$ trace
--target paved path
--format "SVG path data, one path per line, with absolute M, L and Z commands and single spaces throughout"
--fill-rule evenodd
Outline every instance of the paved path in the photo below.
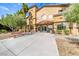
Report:
M 59 55 L 58 52 L 56 43 L 55 38 L 56 37 L 52 34 L 47 33 L 43 32 L 45 33 L 41 32 L 43 33 L 38 32 L 36 33 L 35 33 L 31 35 L 27 35 L 17 38 L 14 39 L 14 38 L 9 39 L 5 40 L 1 40 L 0 43 L 0 55 L 7 56 L 55 56 L 53 55 L 58 56 Z

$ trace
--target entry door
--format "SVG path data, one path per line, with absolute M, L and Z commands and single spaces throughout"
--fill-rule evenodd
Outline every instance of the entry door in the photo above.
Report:
M 38 27 L 38 30 L 42 32 L 45 31 L 47 31 L 47 27 L 45 26 L 42 26 Z
M 47 30 L 46 26 L 43 26 L 42 29 L 42 31 L 47 31 Z

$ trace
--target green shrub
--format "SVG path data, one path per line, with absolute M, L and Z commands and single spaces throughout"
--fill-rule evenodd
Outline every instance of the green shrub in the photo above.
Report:
M 65 29 L 67 30 L 64 30 L 64 33 L 67 35 L 70 33 L 69 30 Z
M 58 35 L 59 34 L 62 34 L 62 30 L 57 30 Z
M 7 33 L 7 30 L 2 29 L 1 28 L 0 33 Z

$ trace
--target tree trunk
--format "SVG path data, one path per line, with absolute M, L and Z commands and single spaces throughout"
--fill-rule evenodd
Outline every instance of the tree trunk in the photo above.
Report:
M 25 33 L 27 30 L 26 31 L 27 27 L 25 26 Z
M 71 22 L 69 26 L 70 28 L 70 34 L 72 34 L 72 30 L 73 24 Z

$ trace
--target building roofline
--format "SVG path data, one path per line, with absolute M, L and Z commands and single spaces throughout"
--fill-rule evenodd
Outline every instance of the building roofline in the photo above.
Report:
M 45 7 L 67 7 L 71 4 L 68 3 L 66 4 L 56 4 L 50 5 L 46 5 L 37 10 L 38 11 Z
M 48 5 L 43 6 L 45 7 L 67 7 L 71 4 L 68 3 L 66 4 L 58 4 Z

